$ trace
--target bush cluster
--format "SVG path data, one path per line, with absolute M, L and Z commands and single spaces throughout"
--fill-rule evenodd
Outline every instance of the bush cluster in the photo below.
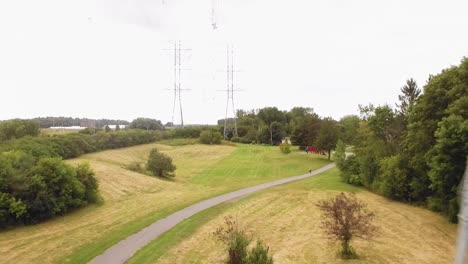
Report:
M 221 144 L 222 136 L 218 131 L 214 130 L 203 130 L 200 134 L 200 142 L 204 144 Z
M 433 210 L 445 214 L 451 222 L 456 222 L 459 211 L 459 191 L 462 184 L 462 177 L 466 167 L 466 158 L 468 154 L 468 79 L 468 58 L 464 58 L 460 65 L 451 67 L 430 78 L 425 85 L 422 92 L 411 78 L 401 89 L 398 108 L 394 109 L 388 105 L 378 106 L 360 106 L 361 118 L 352 131 L 354 132 L 353 149 L 354 155 L 345 160 L 338 160 L 337 165 L 341 169 L 343 178 L 346 182 L 360 185 L 393 199 L 424 205 Z
M 289 154 L 291 151 L 291 145 L 288 143 L 286 142 L 279 145 L 279 147 L 281 152 L 285 154 Z
M 38 122 L 30 120 L 14 119 L 11 120 L 0 122 L 0 141 L 2 141 L 19 138 L 27 136 L 35 136 L 39 135 L 39 126 Z
M 20 224 L 27 224 L 36 223 L 45 219 L 51 218 L 57 215 L 62 215 L 72 209 L 81 207 L 91 203 L 95 203 L 100 200 L 98 192 L 98 184 L 94 174 L 88 164 L 80 164 L 76 168 L 64 163 L 61 158 L 41 157 L 37 158 L 27 153 L 20 151 L 5 152 L 0 154 L 0 227 L 5 227 Z
M 64 214 L 71 209 L 82 207 L 90 203 L 95 203 L 99 201 L 98 184 L 93 171 L 87 164 L 80 164 L 76 168 L 66 164 L 61 160 L 77 157 L 83 154 L 101 150 L 125 147 L 152 142 L 159 138 L 158 132 L 135 130 L 126 130 L 117 132 L 99 133 L 93 135 L 77 133 L 47 137 L 37 137 L 27 136 L 17 139 L 11 139 L 0 144 L 0 227 L 4 227 L 19 224 L 27 224 L 36 223 L 55 216 Z
M 248 238 L 244 231 L 239 227 L 237 222 L 233 218 L 229 216 L 225 218 L 225 226 L 219 227 L 213 234 L 217 240 L 223 242 L 227 247 L 228 256 L 226 262 L 228 264 L 273 264 L 273 259 L 269 252 L 269 248 L 264 245 L 262 241 L 258 240 L 255 246 L 254 245 L 249 252 L 248 247 L 252 240 Z
M 173 177 L 175 176 L 174 172 L 176 168 L 176 167 L 172 162 L 172 158 L 160 152 L 155 148 L 151 150 L 151 151 L 146 164 L 146 170 L 153 176 L 168 178 Z
M 86 153 L 90 153 L 102 150 L 119 148 L 148 143 L 153 142 L 159 138 L 159 132 L 139 130 L 126 130 L 124 131 L 101 133 L 91 135 L 79 133 L 72 133 L 64 135 L 57 135 L 49 137 L 24 137 L 20 139 L 11 140 L 0 144 L 0 153 L 5 151 L 18 150 L 22 151 L 35 157 L 61 157 L 64 159 L 74 158 Z

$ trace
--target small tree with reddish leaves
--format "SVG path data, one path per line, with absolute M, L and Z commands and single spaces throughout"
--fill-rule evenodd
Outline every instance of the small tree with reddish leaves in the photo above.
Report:
M 348 195 L 341 193 L 333 198 L 320 200 L 316 205 L 322 210 L 324 217 L 320 226 L 325 232 L 328 238 L 340 242 L 342 246 L 341 256 L 346 259 L 357 257 L 350 243 L 353 238 L 360 238 L 366 240 L 370 239 L 375 235 L 377 228 L 373 223 L 375 216 L 373 212 L 368 211 L 367 206 L 364 202 L 358 200 L 353 193 Z

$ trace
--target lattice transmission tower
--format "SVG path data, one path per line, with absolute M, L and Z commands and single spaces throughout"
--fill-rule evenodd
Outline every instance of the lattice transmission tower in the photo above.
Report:
M 224 126 L 223 135 L 226 140 L 228 132 L 227 125 L 228 127 L 229 110 L 229 106 L 231 106 L 232 110 L 233 117 L 232 117 L 234 125 L 233 135 L 238 137 L 237 124 L 237 115 L 235 106 L 234 93 L 237 91 L 241 91 L 234 88 L 235 86 L 234 77 L 234 73 L 237 72 L 234 67 L 234 46 L 231 44 L 227 44 L 226 55 L 226 59 L 227 63 L 226 68 L 226 90 L 220 90 L 222 91 L 226 91 L 227 93 L 226 111 L 225 113 Z
M 189 91 L 189 89 L 182 88 L 182 83 L 181 79 L 182 71 L 187 69 L 182 69 L 182 52 L 186 51 L 190 51 L 192 49 L 182 48 L 182 43 L 180 40 L 174 42 L 173 53 L 174 51 L 174 61 L 173 65 L 174 69 L 174 81 L 173 88 L 168 90 L 173 91 L 173 102 L 172 121 L 173 127 L 175 124 L 175 118 L 177 110 L 177 105 L 180 115 L 180 124 L 183 128 L 184 124 L 183 114 L 182 97 L 182 91 Z

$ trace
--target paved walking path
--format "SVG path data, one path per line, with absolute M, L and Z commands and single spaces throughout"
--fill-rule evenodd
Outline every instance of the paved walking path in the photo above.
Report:
M 155 222 L 149 226 L 119 242 L 105 251 L 104 253 L 94 258 L 90 263 L 93 264 L 111 264 L 124 263 L 141 248 L 167 231 L 171 229 L 179 223 L 199 212 L 217 205 L 230 200 L 249 195 L 256 192 L 275 186 L 311 177 L 318 174 L 335 167 L 335 163 L 332 163 L 306 174 L 269 182 L 254 186 L 245 188 L 205 200 L 192 205 L 183 209 Z

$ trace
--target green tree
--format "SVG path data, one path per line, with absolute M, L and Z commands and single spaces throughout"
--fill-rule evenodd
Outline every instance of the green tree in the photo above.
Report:
M 260 109 L 257 114 L 260 119 L 264 122 L 269 132 L 270 136 L 270 140 L 269 140 L 271 145 L 277 144 L 281 142 L 281 137 L 278 141 L 278 139 L 284 132 L 284 128 L 282 125 L 286 123 L 285 114 L 276 107 L 265 107 L 267 108 Z M 275 139 L 274 134 L 277 134 Z
M 308 112 L 306 112 L 302 117 L 294 119 L 290 122 L 291 138 L 292 144 L 304 148 L 313 144 L 316 139 L 320 129 L 320 125 L 321 121 L 317 114 Z
M 344 162 L 346 159 L 346 146 L 342 140 L 338 140 L 336 145 L 336 149 L 334 155 L 333 154 L 334 160 L 335 160 L 338 167 L 338 168 L 342 169 L 343 167 Z
M 214 130 L 203 130 L 200 134 L 200 142 L 204 144 L 221 144 L 222 136 L 218 131 Z
M 104 131 L 107 132 L 111 132 L 111 130 L 109 126 L 107 124 L 104 128 Z
M 150 130 L 161 130 L 164 128 L 161 122 L 161 121 L 155 119 L 145 118 L 137 118 L 131 122 L 129 128 L 137 129 Z
M 11 120 L 0 122 L 0 141 L 21 138 L 27 136 L 38 136 L 40 131 L 38 122 L 31 120 L 14 119 Z
M 87 202 L 90 203 L 95 203 L 99 202 L 102 198 L 99 195 L 99 194 L 98 190 L 99 186 L 95 173 L 91 168 L 89 163 L 85 162 L 86 163 L 80 163 L 76 168 L 76 175 L 79 181 L 84 185 L 85 189 L 85 193 L 84 197 Z
M 119 125 L 116 125 L 115 131 L 120 131 L 121 129 Z
M 280 149 L 281 152 L 285 154 L 289 154 L 291 152 L 290 145 L 288 142 L 285 142 L 279 145 Z
M 338 128 L 335 121 L 331 118 L 325 118 L 321 123 L 321 127 L 316 141 L 316 145 L 318 149 L 324 150 L 328 152 L 328 159 L 330 159 L 331 155 L 331 150 L 335 148 L 338 138 Z
M 437 140 L 435 146 L 430 150 L 429 156 L 431 157 L 429 162 L 430 170 L 428 174 L 431 181 L 430 187 L 434 192 L 433 199 L 436 199 L 438 205 L 434 208 L 443 212 L 449 216 L 449 220 L 453 222 L 457 222 L 458 206 L 458 195 L 459 187 L 465 168 L 466 158 L 468 154 L 468 120 L 466 116 L 455 115 L 451 115 L 441 121 L 435 135 Z M 468 103 L 464 108 L 468 110 Z
M 408 174 L 409 174 L 405 164 L 402 164 L 405 162 L 399 154 L 394 156 L 386 157 L 380 161 L 380 170 L 378 182 L 378 186 L 379 192 L 385 196 L 393 199 L 402 200 L 410 200 L 410 184 Z
M 339 123 L 340 131 L 340 137 L 343 141 L 345 143 L 350 145 L 354 144 L 354 141 L 357 134 L 357 131 L 359 127 L 360 118 L 358 116 L 354 115 L 347 115 L 340 119 Z
M 431 162 L 433 153 L 439 153 L 439 149 L 435 152 L 430 148 L 441 148 L 437 144 L 436 130 L 440 129 L 439 124 L 444 118 L 449 116 L 450 112 L 449 108 L 459 100 L 463 101 L 467 97 L 468 91 L 468 59 L 464 58 L 459 66 L 454 66 L 444 70 L 439 74 L 431 77 L 424 87 L 424 92 L 410 110 L 408 117 L 408 129 L 403 144 L 403 155 L 408 159 L 409 172 L 411 180 L 412 199 L 420 201 L 424 201 L 433 194 L 433 188 L 428 188 L 431 184 L 431 180 L 428 173 L 431 168 L 429 164 L 433 167 L 437 166 L 436 163 L 442 162 L 445 158 L 437 159 Z M 448 162 L 449 166 L 459 167 L 455 163 Z M 453 122 L 446 121 L 448 125 Z
M 165 154 L 160 152 L 155 148 L 151 150 L 146 166 L 146 169 L 154 176 L 162 177 L 166 178 L 173 177 L 175 176 L 174 171 L 176 170 L 176 166 L 172 163 L 172 158 L 171 158 Z
M 398 107 L 399 111 L 400 114 L 405 117 L 407 116 L 409 112 L 411 107 L 413 106 L 421 92 L 421 91 L 418 87 L 415 80 L 411 78 L 406 81 L 406 83 L 404 86 L 400 88 L 400 90 L 402 94 L 398 96 L 400 103 L 395 105 Z

